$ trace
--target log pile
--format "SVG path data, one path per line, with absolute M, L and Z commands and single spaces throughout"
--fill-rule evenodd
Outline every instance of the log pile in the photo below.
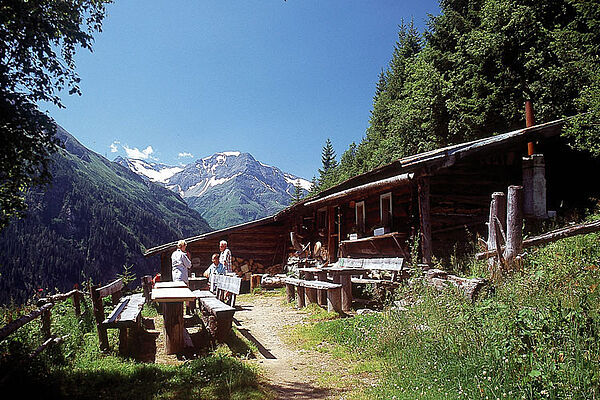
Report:
M 273 275 L 278 274 L 283 272 L 283 268 L 282 264 L 277 264 L 270 266 L 266 266 L 261 263 L 256 261 L 252 259 L 245 259 L 237 257 L 232 257 L 232 270 L 240 277 L 244 280 L 250 280 L 253 273 L 254 274 L 266 274 Z
M 424 272 L 425 282 L 430 285 L 441 291 L 449 287 L 452 285 L 460 289 L 468 299 L 475 300 L 481 289 L 488 282 L 484 279 L 480 278 L 464 278 L 449 274 L 443 270 L 437 269 L 431 269 Z

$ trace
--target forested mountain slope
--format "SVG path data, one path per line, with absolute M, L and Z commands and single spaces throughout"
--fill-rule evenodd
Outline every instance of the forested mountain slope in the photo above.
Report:
M 133 272 L 138 276 L 155 272 L 158 267 L 158 261 L 142 257 L 142 252 L 147 247 L 206 232 L 211 229 L 199 213 L 189 208 L 178 195 L 153 183 L 144 180 L 128 169 L 110 161 L 86 148 L 59 126 L 56 134 L 65 144 L 65 148 L 55 155 L 52 167 L 53 180 L 51 186 L 36 188 L 28 194 L 28 218 L 12 222 L 0 235 L 0 302 L 5 303 L 13 299 L 20 303 L 39 289 L 65 291 L 77 283 L 91 278 L 94 282 L 106 282 L 122 271 L 124 265 L 133 265 Z
M 375 91 L 369 126 L 363 139 L 358 144 L 353 142 L 342 155 L 338 166 L 320 178 L 319 191 L 399 158 L 436 148 L 477 139 L 525 127 L 524 101 L 532 101 L 537 124 L 568 116 L 579 115 L 568 122 L 566 132 L 576 147 L 599 154 L 600 78 L 598 59 L 600 52 L 600 10 L 597 0 L 539 2 L 528 0 L 448 0 L 440 2 L 440 15 L 431 16 L 426 33 L 420 34 L 412 23 L 402 23 L 389 65 L 381 72 Z

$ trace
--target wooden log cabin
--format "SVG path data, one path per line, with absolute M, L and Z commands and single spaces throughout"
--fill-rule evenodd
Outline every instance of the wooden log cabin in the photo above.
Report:
M 339 257 L 371 258 L 376 257 L 411 257 L 411 243 L 418 237 L 420 262 L 431 263 L 432 257 L 445 258 L 473 243 L 477 234 L 485 237 L 492 192 L 505 191 L 509 185 L 523 185 L 525 194 L 525 214 L 530 219 L 548 218 L 548 210 L 564 213 L 576 207 L 585 206 L 589 198 L 600 196 L 599 184 L 588 176 L 591 171 L 599 171 L 600 163 L 588 154 L 573 150 L 560 134 L 564 121 L 559 120 L 474 141 L 450 146 L 404 158 L 355 177 L 285 209 L 271 217 L 187 239 L 197 273 L 210 265 L 210 255 L 218 250 L 218 242 L 223 239 L 228 241 L 231 252 L 250 268 L 242 274 L 254 272 L 279 272 L 294 248 L 290 238 L 291 231 L 303 245 L 320 243 L 328 262 L 334 262 Z M 148 250 L 146 256 L 161 254 L 161 270 L 170 276 L 170 255 L 177 243 L 173 242 Z M 536 156 L 528 156 L 528 143 L 533 143 Z

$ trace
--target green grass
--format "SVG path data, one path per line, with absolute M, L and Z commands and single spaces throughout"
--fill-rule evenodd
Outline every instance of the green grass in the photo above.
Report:
M 0 390 L 4 393 L 18 393 L 24 398 L 99 399 L 263 399 L 268 397 L 260 386 L 258 371 L 252 366 L 242 362 L 227 346 L 221 346 L 206 357 L 190 360 L 180 365 L 163 365 L 137 362 L 117 356 L 113 350 L 110 354 L 102 354 L 99 350 L 95 324 L 91 315 L 88 301 L 82 302 L 82 310 L 87 310 L 80 319 L 75 318 L 71 303 L 67 301 L 55 306 L 52 310 L 52 323 L 51 332 L 56 335 L 69 335 L 64 344 L 47 349 L 31 362 L 25 362 L 26 355 L 41 343 L 39 318 L 0 343 Z M 14 309 L 4 309 L 1 320 L 4 324 L 9 317 L 19 317 Z M 117 348 L 117 330 L 108 330 L 112 350 Z M 240 338 L 238 349 L 247 356 L 253 352 Z M 147 316 L 157 314 L 154 309 L 146 306 L 142 313 Z
M 455 289 L 441 293 L 417 283 L 401 289 L 397 296 L 409 296 L 420 301 L 407 311 L 394 311 L 316 323 L 298 329 L 294 336 L 307 348 L 320 348 L 352 365 L 355 373 L 365 372 L 378 380 L 376 384 L 353 392 L 350 397 L 374 399 L 438 399 L 511 398 L 590 399 L 600 397 L 600 287 L 600 234 L 592 234 L 567 239 L 536 249 L 530 249 L 522 271 L 493 286 L 486 296 L 475 302 L 466 301 Z M 471 265 L 471 271 L 480 274 L 486 270 L 485 263 Z

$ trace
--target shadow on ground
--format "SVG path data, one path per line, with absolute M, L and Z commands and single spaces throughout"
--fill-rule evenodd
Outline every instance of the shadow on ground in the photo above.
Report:
M 267 388 L 275 395 L 274 399 L 293 399 L 297 400 L 308 399 L 323 399 L 333 394 L 333 390 L 329 389 L 320 388 L 307 383 L 299 386 L 298 383 L 284 382 L 277 385 L 270 383 L 266 384 Z

